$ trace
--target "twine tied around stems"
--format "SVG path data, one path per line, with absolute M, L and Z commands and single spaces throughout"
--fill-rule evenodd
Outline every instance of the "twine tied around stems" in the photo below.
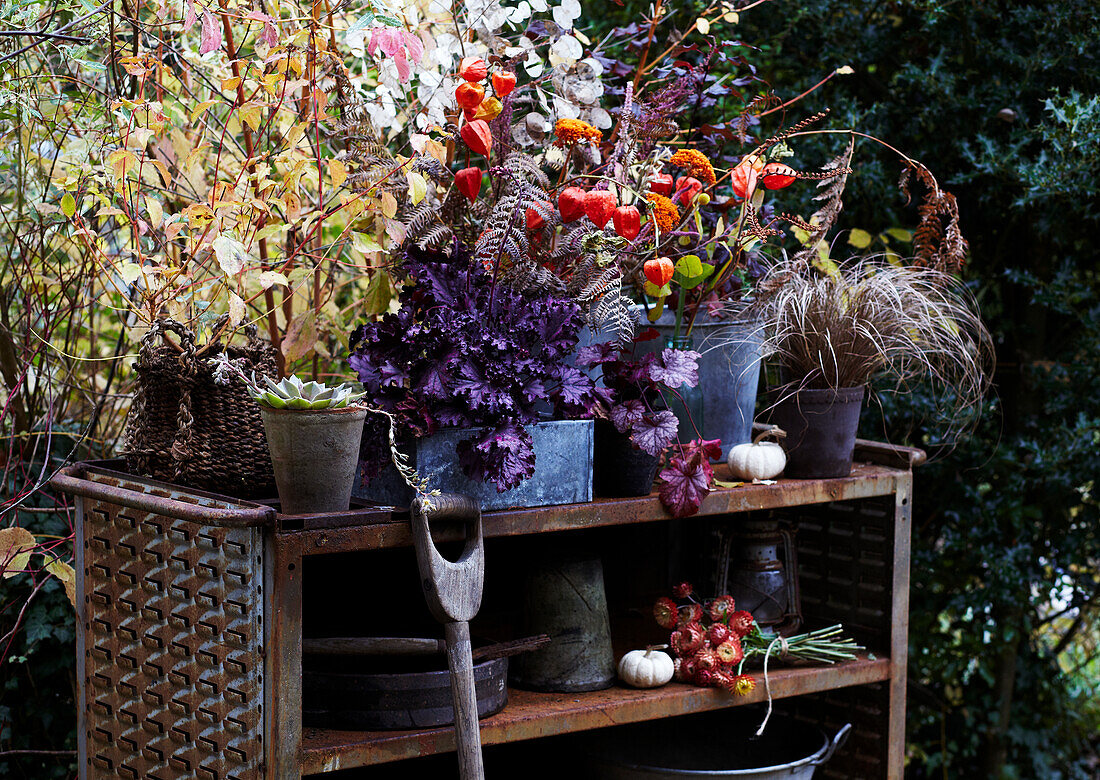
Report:
M 783 636 L 777 635 L 768 646 L 765 653 L 763 669 L 768 705 L 767 711 L 764 719 L 756 732 L 755 736 L 761 736 L 769 720 L 773 710 L 773 705 L 768 674 L 768 661 L 776 642 L 780 644 L 779 658 L 784 658 L 787 656 L 789 647 L 788 642 Z

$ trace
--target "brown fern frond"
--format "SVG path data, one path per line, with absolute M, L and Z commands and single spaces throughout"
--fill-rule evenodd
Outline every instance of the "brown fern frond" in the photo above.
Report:
M 758 155 L 763 153 L 773 146 L 804 130 L 808 127 L 818 122 L 828 115 L 829 109 L 824 110 L 804 119 L 793 125 L 780 131 L 759 144 L 751 154 Z
M 778 95 L 774 93 L 755 96 L 738 115 L 735 126 L 737 139 L 740 143 L 745 143 L 749 140 L 748 127 L 750 117 L 756 116 L 760 111 L 782 102 Z
M 808 265 L 816 255 L 818 243 L 824 239 L 827 233 L 831 230 L 843 208 L 842 198 L 854 149 L 854 137 L 851 137 L 844 151 L 828 163 L 821 170 L 825 172 L 836 171 L 836 175 L 830 176 L 819 181 L 818 186 L 824 190 L 814 196 L 814 200 L 824 203 L 808 220 L 813 229 L 803 248 L 793 256 L 792 260 L 795 270 Z
M 777 215 L 777 219 L 784 221 L 791 225 L 807 232 L 811 233 L 815 230 L 814 226 L 805 221 L 799 216 L 784 212 Z
M 742 234 L 758 238 L 762 242 L 766 242 L 770 237 L 781 235 L 780 231 L 773 228 L 774 221 L 765 226 L 760 223 L 756 209 L 750 204 L 746 209 Z
M 913 175 L 927 190 L 918 208 L 919 222 L 914 232 L 914 246 L 915 264 L 948 273 L 956 273 L 964 265 L 969 246 L 960 229 L 957 201 L 954 195 L 940 188 L 932 173 L 920 163 L 910 162 L 899 180 L 899 189 L 910 199 L 909 179 Z
M 834 178 L 838 176 L 845 176 L 849 175 L 853 172 L 851 168 L 846 166 L 833 169 L 831 168 L 824 168 L 818 171 L 796 171 L 794 176 L 798 179 L 807 180 L 822 181 Z

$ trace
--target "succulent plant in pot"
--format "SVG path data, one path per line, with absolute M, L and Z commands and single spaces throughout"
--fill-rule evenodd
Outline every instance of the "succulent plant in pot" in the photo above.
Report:
M 772 391 L 771 421 L 787 431 L 788 477 L 835 477 L 849 474 L 861 406 L 868 384 L 877 379 L 894 392 L 905 392 L 920 381 L 937 393 L 948 428 L 966 423 L 988 387 L 993 352 L 991 337 L 982 322 L 974 298 L 955 276 L 937 268 L 863 260 L 839 267 L 834 273 L 823 273 L 811 268 L 778 267 L 760 287 L 768 291 L 753 307 L 763 321 L 765 354 L 778 363 L 780 382 Z
M 304 382 L 294 375 L 276 382 L 268 378 L 245 374 L 239 366 L 224 357 L 219 362 L 215 375 L 217 381 L 228 382 L 233 377 L 243 381 L 250 395 L 260 406 L 283 514 L 293 514 L 344 511 L 349 507 L 365 420 L 370 410 L 359 402 L 365 393 L 348 384 L 333 387 L 314 381 Z

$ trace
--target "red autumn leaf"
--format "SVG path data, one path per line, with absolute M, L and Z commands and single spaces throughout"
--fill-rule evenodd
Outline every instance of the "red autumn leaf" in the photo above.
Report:
M 617 234 L 621 237 L 629 241 L 633 240 L 640 233 L 640 213 L 636 206 L 630 205 L 616 207 L 614 211 L 612 217 L 614 228 Z
M 594 190 L 586 193 L 584 203 L 585 213 L 592 222 L 599 228 L 603 228 L 611 217 L 616 205 L 616 197 L 608 190 Z
M 705 460 L 701 452 L 696 452 L 686 457 L 676 457 L 671 459 L 667 468 L 661 471 L 659 476 L 663 483 L 660 488 L 659 494 L 662 504 L 676 517 L 684 517 L 694 514 L 698 511 L 702 501 L 710 492 L 709 482 L 704 465 Z
M 492 143 L 492 135 L 488 124 L 483 120 L 473 120 L 462 126 L 460 133 L 462 139 L 471 150 L 488 157 Z
M 455 98 L 458 105 L 465 111 L 475 111 L 482 102 L 485 94 L 485 89 L 479 84 L 468 82 L 464 82 L 457 87 L 455 94 Z
M 558 206 L 562 218 L 562 222 L 567 224 L 576 221 L 585 215 L 585 201 L 586 191 L 580 187 L 568 187 L 561 192 L 558 199 Z
M 685 452 L 690 455 L 697 453 L 701 453 L 703 457 L 702 464 L 705 473 L 709 483 L 713 478 L 713 469 L 710 462 L 712 460 L 720 460 L 722 456 L 720 439 L 711 440 L 695 439 L 685 444 Z
M 222 44 L 222 29 L 217 16 L 207 9 L 203 14 L 199 54 L 203 55 L 220 48 Z
M 517 78 L 514 73 L 507 71 L 498 71 L 493 74 L 492 79 L 492 84 L 494 92 L 498 98 L 503 98 L 512 92 L 516 86 Z
M 472 202 L 477 198 L 482 184 L 482 170 L 475 166 L 462 169 L 455 174 L 455 183 L 460 192 L 464 195 Z
M 477 57 L 467 57 L 461 60 L 459 68 L 459 75 L 467 82 L 477 82 L 485 79 L 488 72 L 488 65 L 484 59 Z

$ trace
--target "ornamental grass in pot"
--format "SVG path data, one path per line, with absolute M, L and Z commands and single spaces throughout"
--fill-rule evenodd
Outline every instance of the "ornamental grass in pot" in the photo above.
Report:
M 849 475 L 862 402 L 870 383 L 891 392 L 907 392 L 920 382 L 935 393 L 948 428 L 958 428 L 970 420 L 988 385 L 993 352 L 991 338 L 981 321 L 975 300 L 956 276 L 935 268 L 862 260 L 823 273 L 809 266 L 797 270 L 785 265 L 775 269 L 761 287 L 768 291 L 753 307 L 763 322 L 764 353 L 779 365 L 780 384 L 771 390 L 771 421 L 787 432 L 788 478 L 822 478 Z

